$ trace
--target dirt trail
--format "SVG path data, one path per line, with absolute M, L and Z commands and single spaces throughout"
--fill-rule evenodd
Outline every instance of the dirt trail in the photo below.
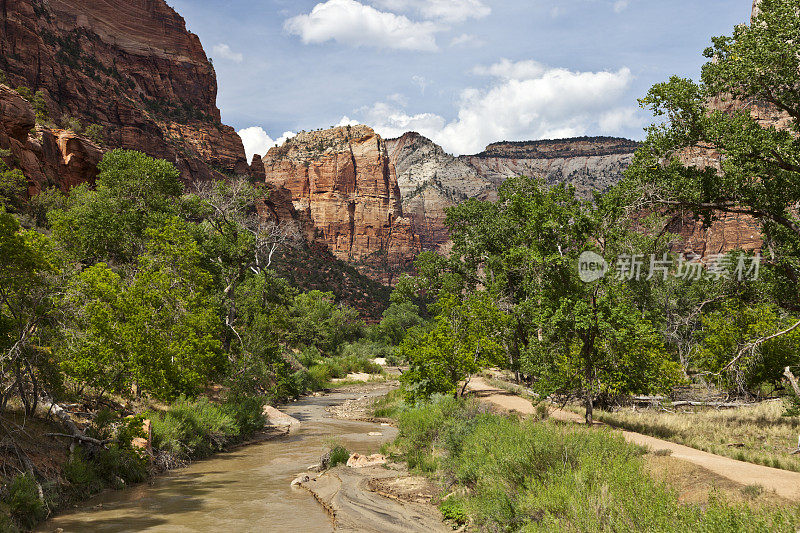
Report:
M 673 458 L 684 460 L 704 468 L 712 472 L 742 485 L 760 485 L 784 498 L 794 501 L 800 501 L 800 473 L 753 464 L 705 452 L 675 443 L 633 432 L 618 430 L 628 442 L 649 447 L 652 451 L 671 450 Z M 503 409 L 526 415 L 534 414 L 534 407 L 531 402 L 510 392 L 490 386 L 483 378 L 473 378 L 468 385 L 468 390 L 481 399 Z M 557 409 L 551 409 L 550 414 L 555 419 L 569 422 L 584 423 L 583 417 L 574 413 Z

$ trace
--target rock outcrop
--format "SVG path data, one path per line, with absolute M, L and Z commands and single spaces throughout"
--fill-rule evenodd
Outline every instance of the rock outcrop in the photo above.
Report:
M 371 129 L 365 126 L 333 128 L 329 130 L 303 133 L 270 150 L 262 159 L 266 184 L 276 187 L 282 187 L 290 191 L 294 209 L 311 222 L 315 231 L 314 239 L 326 244 L 337 258 L 353 263 L 363 272 L 385 283 L 393 283 L 420 250 L 419 238 L 413 234 L 411 221 L 403 216 L 400 193 L 394 168 L 389 159 L 384 141 Z
M 88 139 L 70 131 L 44 128 L 35 124 L 35 114 L 31 104 L 8 86 L 0 85 L 0 149 L 6 151 L 5 163 L 22 171 L 28 181 L 30 195 L 38 193 L 44 185 L 55 185 L 65 191 L 74 186 L 84 182 L 93 182 L 97 174 L 97 166 L 102 156 L 102 150 Z
M 414 232 L 420 236 L 424 249 L 442 248 L 450 240 L 444 221 L 446 208 L 472 198 L 487 200 L 495 199 L 498 188 L 508 178 L 522 175 L 540 178 L 551 184 L 566 182 L 575 186 L 579 194 L 588 198 L 594 190 L 602 191 L 619 181 L 625 168 L 629 165 L 637 145 L 634 141 L 605 137 L 523 142 L 503 142 L 490 145 L 481 154 L 457 157 L 450 155 L 430 140 L 416 133 L 407 133 L 399 138 L 387 140 L 389 155 L 396 168 L 405 213 L 412 219 Z
M 49 116 L 50 130 L 68 119 L 77 119 L 85 126 L 96 124 L 102 127 L 105 146 L 140 150 L 154 156 L 174 162 L 186 180 L 205 179 L 214 175 L 247 173 L 247 166 L 242 141 L 233 129 L 222 124 L 216 103 L 217 85 L 215 72 L 197 37 L 186 29 L 184 20 L 162 0 L 4 0 L 0 12 L 3 30 L 0 34 L 0 68 L 12 87 L 25 86 L 40 94 L 43 102 L 38 108 L 41 125 L 48 126 L 44 113 Z
M 478 175 L 478 171 L 468 163 L 447 153 L 437 144 L 417 133 L 409 132 L 398 138 L 385 141 L 391 162 L 395 165 L 404 213 L 411 218 L 413 230 L 420 237 L 422 246 L 426 249 L 434 249 L 449 240 L 447 229 L 444 224 L 446 208 L 462 202 L 469 198 L 492 199 L 495 192 L 494 184 Z
M 519 176 L 537 177 L 545 180 L 548 184 L 567 183 L 573 185 L 581 196 L 589 198 L 593 191 L 604 191 L 619 181 L 625 168 L 630 164 L 638 143 L 626 139 L 603 137 L 585 137 L 581 138 L 524 142 L 502 142 L 489 145 L 483 153 L 462 158 L 475 167 L 480 175 L 491 181 L 497 186 L 510 177 Z

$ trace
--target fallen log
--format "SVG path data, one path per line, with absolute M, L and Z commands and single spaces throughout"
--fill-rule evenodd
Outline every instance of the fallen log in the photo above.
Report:
M 753 404 L 738 402 L 709 402 L 687 401 L 679 401 L 669 404 L 673 407 L 691 406 L 692 407 L 712 407 L 720 409 L 729 409 L 743 407 Z
M 113 442 L 113 439 L 100 440 L 90 437 L 84 435 L 57 433 L 48 433 L 44 435 L 47 437 L 57 437 L 70 438 L 82 442 L 97 445 L 97 446 L 106 447 L 109 443 Z

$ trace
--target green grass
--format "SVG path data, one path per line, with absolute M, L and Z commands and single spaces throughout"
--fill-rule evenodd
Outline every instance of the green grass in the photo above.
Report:
M 681 531 L 716 532 L 757 531 L 796 532 L 800 523 L 800 509 L 754 509 L 744 504 L 732 504 L 712 495 L 709 504 L 704 507 L 680 504 L 673 490 L 647 476 L 641 447 L 632 446 L 609 430 L 506 417 L 489 413 L 478 404 L 441 397 L 431 403 L 399 410 L 397 416 L 400 433 L 393 447 L 395 453 L 406 460 L 411 468 L 437 477 L 451 495 L 440 506 L 446 515 L 462 523 L 468 518 L 478 531 Z
M 222 404 L 215 404 L 205 398 L 194 400 L 181 399 L 172 404 L 168 410 L 163 412 L 150 412 L 147 416 L 152 420 L 153 447 L 167 456 L 168 461 L 184 462 L 191 459 L 203 458 L 222 450 L 227 446 L 242 441 L 264 426 L 265 420 L 262 413 L 263 403 L 260 399 L 244 398 L 233 398 Z

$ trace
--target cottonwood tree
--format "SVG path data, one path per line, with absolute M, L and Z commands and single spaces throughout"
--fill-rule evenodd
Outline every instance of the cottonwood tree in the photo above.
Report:
M 483 292 L 478 292 L 461 299 L 453 295 L 443 295 L 436 304 L 439 311 L 430 328 L 417 326 L 411 329 L 398 348 L 398 355 L 410 362 L 410 369 L 401 376 L 405 394 L 410 401 L 429 398 L 435 393 L 463 395 L 471 376 L 482 369 L 493 366 L 502 366 L 504 362 L 507 316 L 499 310 L 489 295 Z
M 611 262 L 634 239 L 622 228 L 608 226 L 603 208 L 577 199 L 574 189 L 561 185 L 549 187 L 540 181 L 523 177 L 507 180 L 501 188 L 496 202 L 469 201 L 448 210 L 447 219 L 454 245 L 449 258 L 426 258 L 420 273 L 428 273 L 429 279 L 417 282 L 415 286 L 444 295 L 482 295 L 489 297 L 504 318 L 503 349 L 505 366 L 523 371 L 538 391 L 545 395 L 558 392 L 582 398 L 586 407 L 586 420 L 591 423 L 594 404 L 600 397 L 626 393 L 661 390 L 679 378 L 676 364 L 670 360 L 661 343 L 659 334 L 642 310 L 637 308 L 627 279 L 616 279 L 612 274 L 591 284 L 580 280 L 578 265 L 579 255 L 588 250 L 605 253 Z
M 28 416 L 34 413 L 42 390 L 40 376 L 52 374 L 50 354 L 40 345 L 52 313 L 55 268 L 48 255 L 46 239 L 35 231 L 23 231 L 15 218 L 0 205 L 0 309 L 0 411 L 4 410 L 11 396 L 19 397 Z
M 800 326 L 797 316 L 800 309 L 800 216 L 800 65 L 800 9 L 795 0 L 764 0 L 750 24 L 736 27 L 732 35 L 714 38 L 713 45 L 703 53 L 710 60 L 704 65 L 700 83 L 677 77 L 653 87 L 641 103 L 666 120 L 649 128 L 647 137 L 627 173 L 626 183 L 639 206 L 649 205 L 675 213 L 690 212 L 709 226 L 722 212 L 753 216 L 760 224 L 765 240 L 765 278 L 770 286 L 770 296 L 782 309 L 783 315 L 773 326 L 773 332 L 743 343 L 724 368 L 736 364 L 744 358 L 756 355 L 771 339 L 797 331 Z M 720 154 L 720 167 L 687 165 L 685 155 L 695 150 L 707 154 L 712 149 Z M 711 99 L 731 103 L 730 109 L 709 109 Z M 774 120 L 765 123 L 759 119 L 770 115 Z M 790 327 L 780 326 L 793 316 Z M 751 111 L 759 108 L 759 116 Z
M 158 398 L 172 399 L 182 394 L 195 395 L 212 379 L 224 372 L 225 364 L 220 341 L 221 328 L 218 309 L 214 301 L 211 275 L 202 268 L 200 250 L 185 221 L 176 218 L 162 228 L 147 230 L 148 241 L 145 252 L 138 258 L 132 269 L 123 276 L 101 262 L 85 270 L 75 279 L 63 302 L 72 310 L 73 322 L 65 334 L 63 369 L 70 378 L 101 393 L 107 391 L 130 395 L 144 392 Z
M 296 246 L 301 239 L 294 221 L 282 222 L 274 219 L 258 209 L 259 204 L 263 205 L 267 192 L 253 186 L 245 177 L 229 181 L 201 182 L 194 184 L 192 193 L 187 199 L 192 217 L 199 221 L 201 232 L 198 236 L 212 271 L 219 281 L 226 310 L 225 323 L 241 344 L 242 337 L 237 325 L 238 316 L 235 294 L 249 276 L 263 277 L 272 264 L 276 252 L 283 246 Z M 226 341 L 226 346 L 230 348 L 230 336 Z

